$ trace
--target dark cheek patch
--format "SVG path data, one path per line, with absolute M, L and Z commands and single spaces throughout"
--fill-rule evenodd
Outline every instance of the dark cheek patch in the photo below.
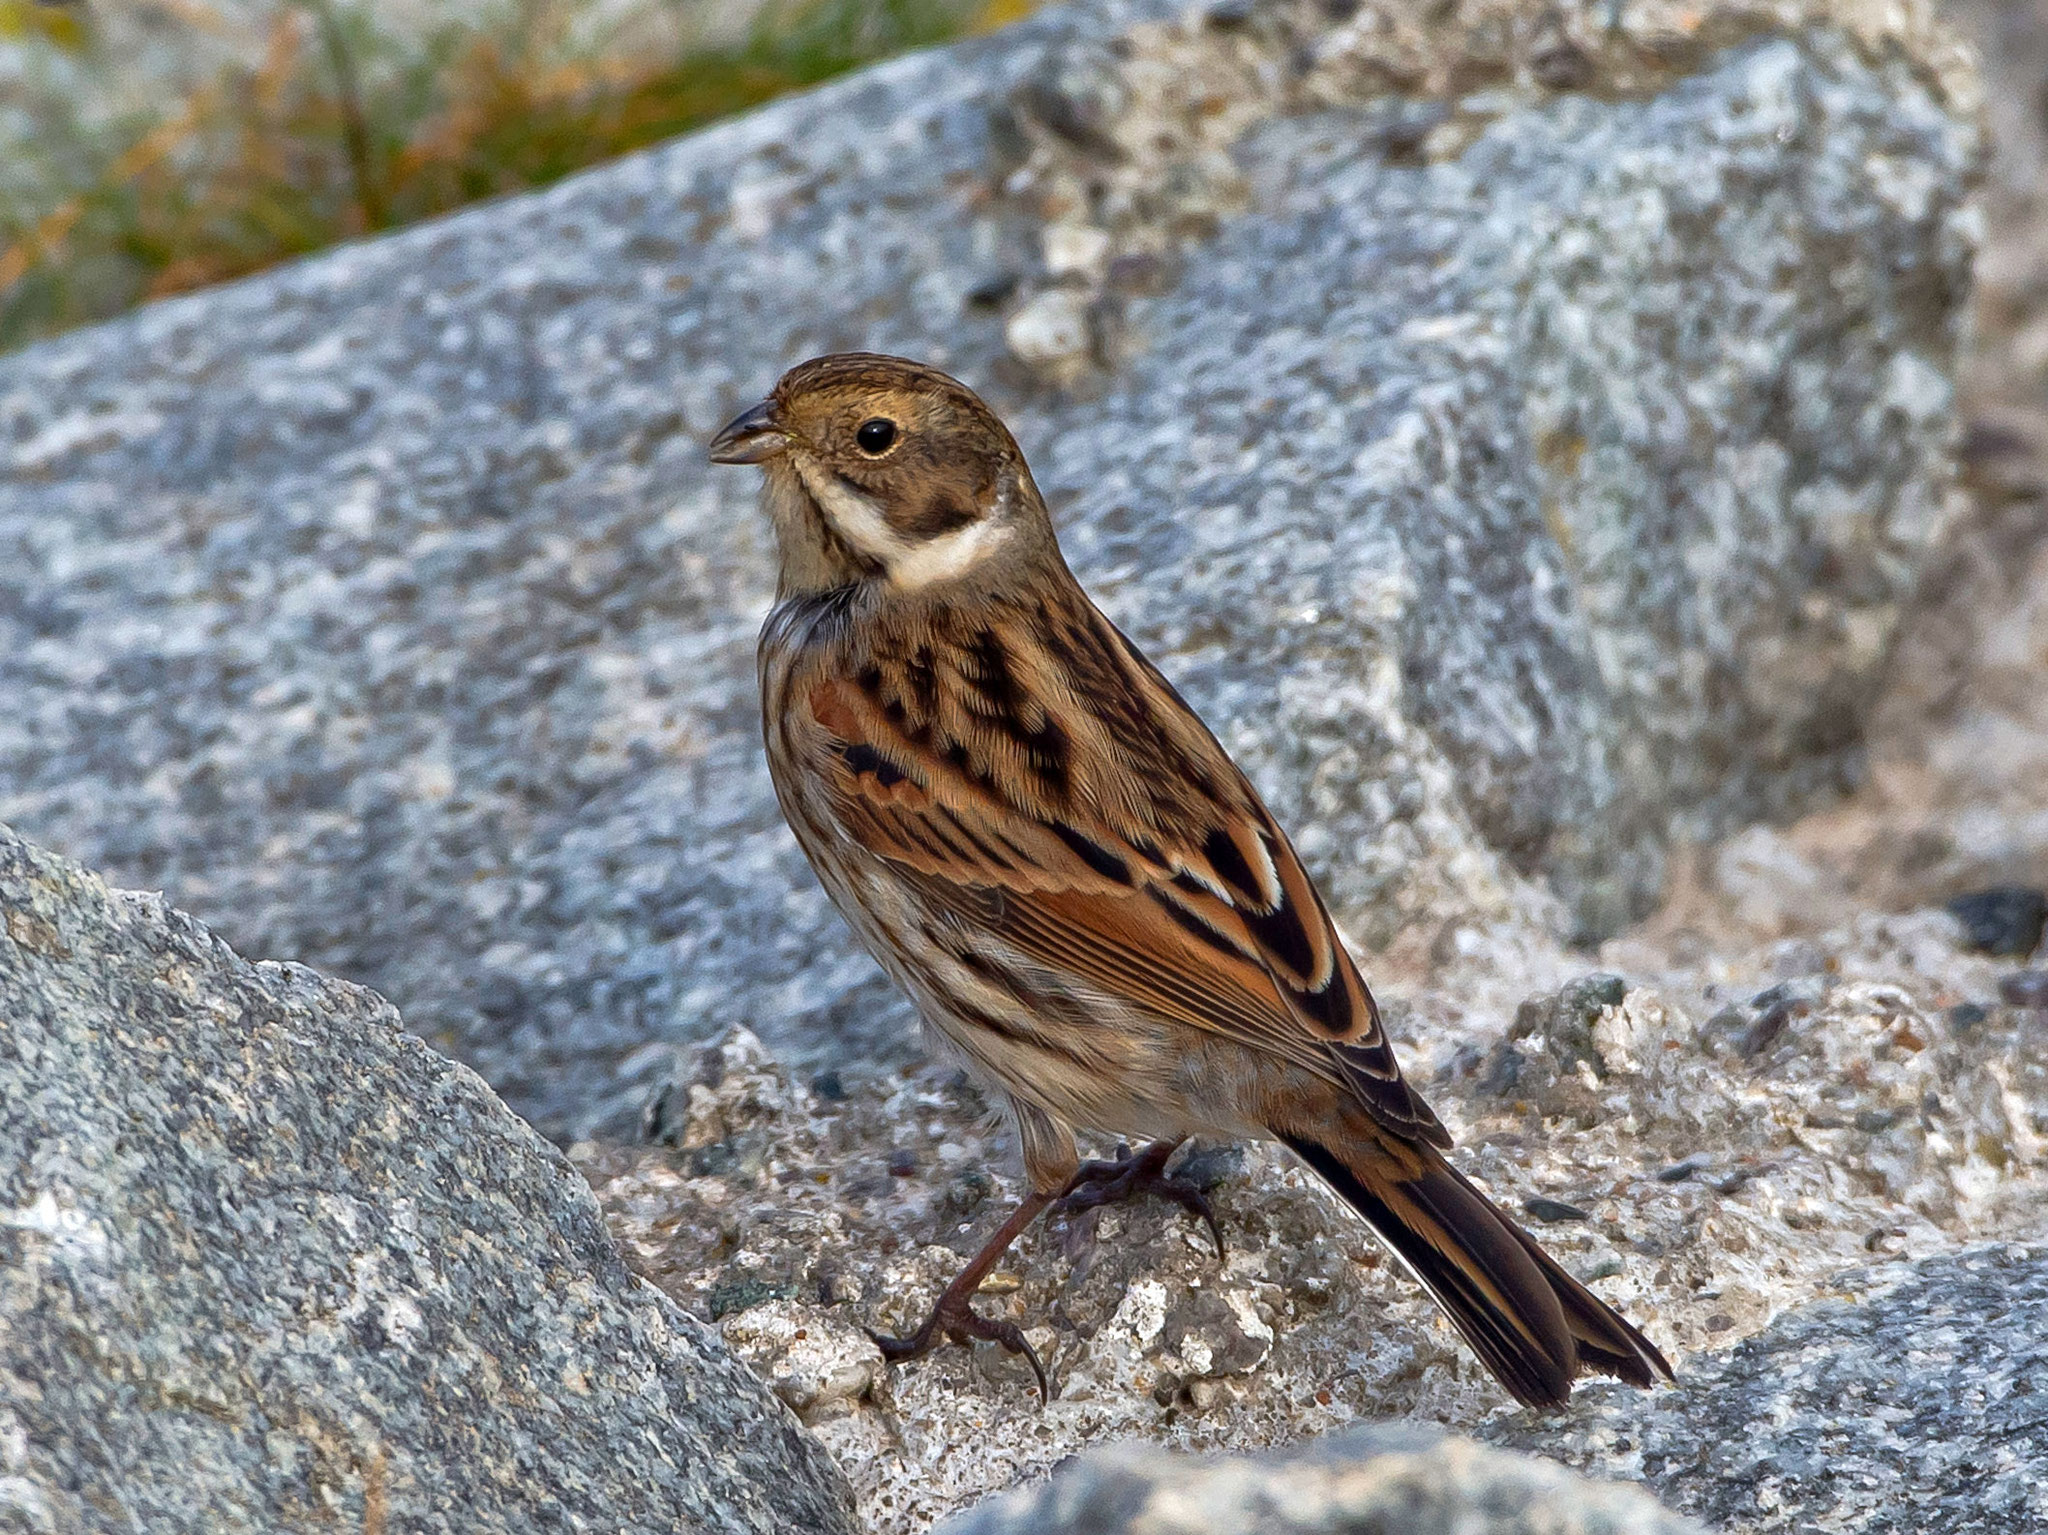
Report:
M 900 530 L 908 538 L 922 540 L 936 538 L 963 528 L 979 520 L 980 513 L 971 501 L 956 494 L 941 492 L 929 497 L 910 509 L 900 524 Z
M 877 484 L 876 493 L 898 534 L 913 543 L 942 537 L 977 523 L 992 506 L 996 485 L 994 467 L 976 443 L 944 431 L 912 430 L 904 449 L 890 465 L 885 484 Z

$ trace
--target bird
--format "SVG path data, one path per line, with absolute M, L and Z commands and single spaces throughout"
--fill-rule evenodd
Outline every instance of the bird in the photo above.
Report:
M 1156 1193 L 1217 1224 L 1202 1191 L 1167 1170 L 1189 1136 L 1278 1141 L 1353 1209 L 1436 1302 L 1485 1367 L 1520 1404 L 1557 1410 L 1589 1372 L 1644 1388 L 1673 1374 L 1656 1346 L 1565 1269 L 1450 1162 L 1451 1136 L 1401 1071 L 1370 989 L 1293 847 L 1244 773 L 1169 681 L 1093 603 L 1064 560 L 1047 507 L 1013 435 L 980 396 L 945 372 L 896 356 L 844 352 L 799 363 L 710 442 L 713 463 L 758 466 L 778 560 L 777 592 L 759 637 L 758 669 L 766 758 L 781 811 L 838 912 L 919 1012 L 928 1034 L 994 1091 L 1012 1120 L 1030 1191 L 909 1335 L 874 1337 L 891 1363 L 983 1339 L 1026 1357 L 1050 1401 L 1044 1366 L 1015 1322 L 980 1315 L 969 1302 L 1005 1250 L 1040 1215 Z M 1080 1160 L 1080 1129 L 1145 1141 L 1113 1159 Z

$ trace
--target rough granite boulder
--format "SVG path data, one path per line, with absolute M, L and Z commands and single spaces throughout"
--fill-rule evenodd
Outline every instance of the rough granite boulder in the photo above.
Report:
M 2048 1377 L 2048 1248 L 2004 1244 L 1840 1274 L 1822 1297 L 1791 1311 L 1729 1352 L 1690 1360 L 1679 1391 L 1586 1393 L 1563 1420 L 1506 1417 L 1480 1430 L 1483 1437 L 1646 1489 L 1588 1482 L 1543 1461 L 1512 1457 L 1411 1427 L 1370 1429 L 1263 1456 L 1195 1460 L 1146 1444 L 1080 1456 L 1032 1487 L 990 1499 L 939 1527 L 941 1535 L 1057 1535 L 1326 1535 L 1392 1529 L 1404 1535 L 1676 1535 L 1705 1528 L 1768 1535 L 1825 1530 L 1871 1535 L 1940 1535 L 2048 1529 L 2048 1490 L 2039 1473 L 2048 1451 L 2041 1382 Z M 1667 1513 L 1647 1492 L 1691 1517 Z
M 1200 1461 L 1148 1446 L 1122 1446 L 1081 1457 L 1038 1486 L 991 1500 L 940 1527 L 936 1535 L 1363 1535 L 1364 1531 L 1403 1535 L 1706 1535 L 1700 1525 L 1666 1512 L 1640 1490 L 1587 1481 L 1540 1460 L 1500 1453 L 1454 1438 L 1404 1427 L 1344 1434 L 1292 1451 Z
M 373 1532 L 604 1530 L 730 1535 L 852 1530 L 844 1482 L 828 1456 L 707 1329 L 626 1270 L 580 1175 L 476 1078 L 410 1037 L 381 997 L 294 965 L 252 965 L 158 897 L 120 892 L 0 828 L 0 1481 L 0 1528 L 44 1535 L 90 1531 L 256 1535 L 313 1528 Z
M 1929 1259 L 1851 1271 L 1830 1282 L 1823 1298 L 1790 1312 L 1727 1354 L 1694 1360 L 1683 1392 L 1633 1397 L 1618 1393 L 1579 1404 L 1559 1423 L 1503 1425 L 1486 1437 L 1578 1464 L 1598 1475 L 1640 1481 L 1672 1505 L 1720 1529 L 1767 1535 L 1839 1530 L 1864 1535 L 1958 1535 L 2048 1530 L 2048 1278 L 2048 1248 L 2037 1245 L 1989 1245 Z
M 885 1057 L 903 1048 L 908 1014 L 842 930 L 778 820 L 757 745 L 751 644 L 772 577 L 752 476 L 706 466 L 704 437 L 799 357 L 859 345 L 928 357 L 983 387 L 1019 432 L 1081 577 L 1206 715 L 1273 802 L 1342 917 L 1369 946 L 1427 957 L 1471 922 L 1529 911 L 1559 934 L 1606 934 L 1656 897 L 1669 839 L 1801 807 L 1849 776 L 1890 637 L 1951 506 L 1952 378 L 1973 236 L 1971 86 L 1921 7 L 1833 2 L 1532 8 L 1513 0 L 1207 5 L 1090 0 L 952 50 L 908 58 L 559 186 L 60 339 L 0 364 L 0 817 L 131 884 L 164 889 L 249 953 L 288 956 L 377 987 L 552 1135 L 621 1129 L 675 1042 L 746 1024 L 792 1062 Z

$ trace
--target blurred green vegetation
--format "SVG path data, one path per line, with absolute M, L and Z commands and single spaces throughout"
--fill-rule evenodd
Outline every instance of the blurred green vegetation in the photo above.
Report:
M 283 0 L 213 75 L 138 108 L 91 112 L 91 85 L 109 40 L 96 35 L 91 11 L 37 0 L 0 0 L 0 48 L 12 52 L 16 79 L 41 68 L 46 83 L 28 154 L 14 153 L 19 174 L 0 176 L 0 349 L 10 349 L 153 298 L 240 276 L 348 239 L 432 217 L 488 197 L 530 189 L 884 57 L 1004 23 L 1029 9 L 1029 0 L 770 0 L 734 36 L 709 44 L 689 27 L 635 27 L 631 6 L 593 24 L 592 0 L 518 0 L 486 17 L 395 34 L 362 0 Z M 175 0 L 167 9 L 173 24 L 248 34 L 248 20 L 208 11 L 204 0 Z M 691 15 L 691 0 L 665 0 L 671 14 Z

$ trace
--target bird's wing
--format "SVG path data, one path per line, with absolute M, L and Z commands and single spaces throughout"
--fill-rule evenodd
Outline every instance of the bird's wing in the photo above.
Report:
M 824 784 L 843 833 L 915 878 L 936 906 L 1045 964 L 1147 1011 L 1281 1055 L 1348 1085 L 1388 1131 L 1449 1145 L 1439 1121 L 1403 1081 L 1371 995 L 1294 851 L 1242 773 L 1170 685 L 1077 590 L 1067 611 L 1009 609 L 1003 620 L 932 626 L 899 653 L 879 654 L 797 690 L 808 728 L 795 733 L 808 770 Z

